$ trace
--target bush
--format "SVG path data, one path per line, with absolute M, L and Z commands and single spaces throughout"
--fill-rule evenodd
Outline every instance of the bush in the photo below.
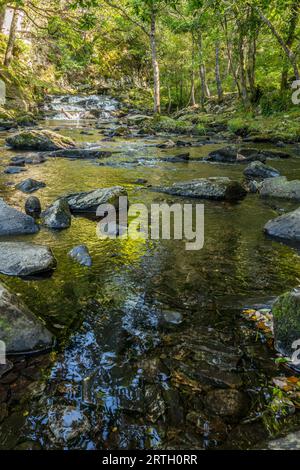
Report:
M 260 102 L 260 106 L 262 114 L 266 116 L 270 115 L 274 113 L 287 111 L 288 109 L 292 107 L 292 102 L 291 97 L 292 93 L 288 90 L 283 93 L 277 90 L 270 92 L 266 93 L 261 97 Z

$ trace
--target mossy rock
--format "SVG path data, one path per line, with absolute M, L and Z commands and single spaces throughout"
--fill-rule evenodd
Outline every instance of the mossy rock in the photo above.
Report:
M 21 150 L 51 151 L 70 148 L 75 148 L 76 146 L 75 142 L 71 139 L 54 132 L 43 130 L 39 131 L 35 130 L 31 130 L 29 131 L 23 131 L 13 135 L 7 138 L 6 142 L 10 147 Z
M 292 348 L 293 342 L 300 339 L 300 289 L 295 289 L 278 297 L 273 305 L 272 311 L 274 319 L 274 330 L 275 348 L 285 356 L 290 357 L 296 350 Z

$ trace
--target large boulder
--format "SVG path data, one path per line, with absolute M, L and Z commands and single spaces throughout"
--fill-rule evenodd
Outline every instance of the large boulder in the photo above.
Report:
M 285 356 L 291 357 L 294 351 L 299 349 L 299 345 L 295 348 L 292 347 L 294 342 L 295 341 L 300 339 L 300 289 L 295 289 L 284 294 L 277 298 L 272 307 L 274 326 L 274 334 L 275 346 L 278 351 Z
M 300 207 L 294 211 L 283 215 L 271 220 L 265 225 L 264 230 L 267 235 L 277 238 L 292 242 L 300 242 Z
M 256 149 L 248 148 L 238 149 L 234 147 L 226 147 L 214 151 L 209 154 L 204 160 L 211 162 L 230 163 L 248 163 L 252 161 L 260 161 L 265 163 L 266 157 L 261 152 Z
M 264 179 L 276 177 L 280 176 L 280 172 L 275 169 L 272 167 L 268 166 L 263 163 L 259 161 L 254 161 L 249 164 L 244 171 L 244 176 L 245 174 L 246 178 L 253 179 Z
M 286 177 L 282 176 L 281 177 L 269 178 L 264 180 L 260 188 L 260 196 L 264 198 L 272 197 L 277 198 L 287 199 L 299 201 L 300 199 L 300 180 L 296 180 L 288 181 Z
M 153 188 L 153 190 L 173 195 L 185 197 L 197 198 L 204 199 L 221 200 L 236 201 L 242 199 L 246 196 L 246 191 L 239 182 L 230 179 L 226 177 L 212 177 L 207 179 L 203 178 L 184 182 L 175 183 L 170 187 L 163 187 Z
M 0 272 L 7 275 L 18 276 L 27 276 L 39 274 L 50 271 L 56 267 L 56 261 L 50 248 L 45 246 L 22 242 L 0 242 Z
M 123 196 L 127 196 L 127 192 L 124 188 L 119 186 L 114 187 L 97 189 L 93 191 L 76 193 L 69 195 L 65 197 L 69 205 L 71 212 L 77 213 L 80 212 L 87 213 L 89 212 L 96 213 L 98 207 L 102 204 L 112 204 L 118 209 L 119 197 Z
M 9 206 L 0 198 L 0 236 L 31 234 L 38 232 L 39 228 L 32 217 L 29 216 Z
M 0 283 L 0 340 L 5 342 L 7 353 L 24 353 L 37 351 L 50 348 L 53 343 L 53 336 L 45 327 L 42 323 L 26 306 L 17 296 L 9 291 L 4 285 Z
M 6 143 L 11 147 L 15 149 L 25 150 L 48 151 L 52 151 L 61 149 L 72 148 L 76 147 L 75 142 L 71 139 L 54 132 L 46 130 L 29 130 L 27 131 L 23 131 L 10 136 L 6 139 Z
M 69 206 L 67 201 L 63 198 L 57 200 L 51 205 L 42 213 L 42 223 L 49 228 L 54 229 L 65 229 L 70 227 L 71 223 L 71 214 Z

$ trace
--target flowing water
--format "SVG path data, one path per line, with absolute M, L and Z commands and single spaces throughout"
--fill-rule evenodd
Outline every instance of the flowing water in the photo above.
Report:
M 256 334 L 241 317 L 240 310 L 246 305 L 267 304 L 277 295 L 299 283 L 300 257 L 296 250 L 265 237 L 262 229 L 267 220 L 276 216 L 287 204 L 262 200 L 256 195 L 249 195 L 239 204 L 206 201 L 205 206 L 205 245 L 201 251 L 186 251 L 184 241 L 161 240 L 99 240 L 96 235 L 96 222 L 84 217 L 73 217 L 71 229 L 56 232 L 43 228 L 36 235 L 15 238 L 50 245 L 59 264 L 52 276 L 25 280 L 0 275 L 0 280 L 19 293 L 30 308 L 47 323 L 48 328 L 58 337 L 55 352 L 38 357 L 18 359 L 10 376 L 0 383 L 0 392 L 7 394 L 0 432 L 0 448 L 70 448 L 96 449 L 109 448 L 251 448 L 260 444 L 269 434 L 259 415 L 267 408 L 270 378 L 278 373 L 271 350 L 257 338 Z M 51 115 L 40 125 L 72 137 L 77 143 L 115 151 L 112 157 L 100 161 L 52 159 L 41 165 L 28 165 L 26 173 L 15 175 L 0 174 L 0 195 L 10 204 L 22 210 L 27 196 L 13 188 L 17 183 L 28 177 L 44 181 L 47 186 L 36 193 L 44 207 L 62 194 L 118 185 L 127 189 L 131 203 L 142 202 L 149 206 L 153 202 L 185 202 L 187 200 L 153 192 L 145 184 L 142 188 L 134 182 L 141 177 L 153 186 L 208 176 L 228 176 L 241 180 L 244 166 L 201 163 L 196 160 L 224 143 L 189 148 L 192 160 L 188 163 L 169 163 L 161 161 L 160 156 L 181 154 L 183 149 L 161 150 L 154 145 L 171 136 L 116 138 L 108 142 L 102 138 L 116 126 L 115 113 L 119 105 L 108 97 L 88 98 L 99 111 L 101 129 L 96 129 L 94 120 L 64 120 L 60 112 L 62 101 L 65 111 L 74 115 L 87 109 L 81 97 L 59 97 L 46 104 Z M 220 419 L 211 403 L 216 392 L 239 388 L 242 409 Z M 77 244 L 87 244 L 93 259 L 92 268 L 83 268 L 72 261 L 66 253 Z M 275 160 L 270 163 L 289 178 L 300 178 L 300 160 L 290 147 L 291 157 L 288 161 Z M 57 430 L 57 414 L 69 410 L 64 423 L 78 412 L 79 432 L 69 439 Z M 1 133 L 1 163 L 4 167 L 16 153 L 4 147 L 5 133 Z

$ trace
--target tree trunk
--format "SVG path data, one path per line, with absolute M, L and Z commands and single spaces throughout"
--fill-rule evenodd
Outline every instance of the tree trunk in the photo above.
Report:
M 159 66 L 157 58 L 156 35 L 156 15 L 155 11 L 152 11 L 151 22 L 150 40 L 151 46 L 151 52 L 153 72 L 154 84 L 154 112 L 160 114 L 161 110 L 160 97 L 160 75 Z
M 172 101 L 171 88 L 169 84 L 168 86 L 168 114 L 172 113 L 171 112 L 172 106 Z
M 2 33 L 5 19 L 6 10 L 6 6 L 2 6 L 0 9 L 0 33 Z
M 229 40 L 228 34 L 227 19 L 225 15 L 224 24 L 222 21 L 222 26 L 225 34 L 228 62 L 228 66 L 230 70 L 237 88 L 239 97 L 242 98 L 242 95 L 237 73 L 233 62 L 232 51 L 231 47 L 232 47 Z
M 300 75 L 299 70 L 297 64 L 297 59 L 295 54 L 294 53 L 278 32 L 274 26 L 271 22 L 263 13 L 258 7 L 254 7 L 263 22 L 267 25 L 274 36 L 275 37 L 282 48 L 288 60 L 291 64 L 293 68 L 296 80 L 300 80 Z
M 247 86 L 246 73 L 245 68 L 245 64 L 244 43 L 244 39 L 242 31 L 241 30 L 239 37 L 238 45 L 239 55 L 239 66 L 240 82 L 241 94 L 243 103 L 246 108 L 249 106 L 249 100 Z
M 202 38 L 200 33 L 199 36 L 198 42 L 199 54 L 199 69 L 201 88 L 201 93 L 200 98 L 201 108 L 204 109 L 205 103 L 205 99 L 210 96 L 210 91 L 207 84 L 206 79 L 206 70 L 205 65 L 203 60 L 202 43 Z
M 299 6 L 300 8 L 299 0 L 297 0 L 292 3 L 291 8 L 291 14 L 288 31 L 286 40 L 286 44 L 290 50 L 292 46 L 295 39 L 295 36 L 298 19 L 299 13 Z M 283 67 L 281 81 L 281 91 L 288 89 L 288 81 L 289 63 L 285 60 Z
M 248 49 L 247 74 L 250 91 L 251 99 L 251 102 L 254 102 L 256 97 L 255 71 L 256 65 L 256 38 L 254 34 L 252 37 L 250 37 Z
M 215 49 L 216 57 L 215 72 L 216 76 L 216 80 L 218 97 L 218 101 L 220 104 L 223 100 L 223 91 L 221 79 L 220 70 L 220 46 L 219 41 L 216 41 Z
M 194 69 L 195 61 L 194 39 L 193 37 L 192 44 L 192 57 L 191 76 L 191 88 L 189 100 L 188 105 L 194 106 L 196 105 L 195 94 L 195 73 Z
M 4 62 L 4 66 L 8 67 L 10 64 L 13 57 L 13 51 L 16 37 L 18 20 L 19 18 L 19 11 L 16 9 L 14 9 L 13 16 L 10 29 L 8 41 L 5 56 Z

